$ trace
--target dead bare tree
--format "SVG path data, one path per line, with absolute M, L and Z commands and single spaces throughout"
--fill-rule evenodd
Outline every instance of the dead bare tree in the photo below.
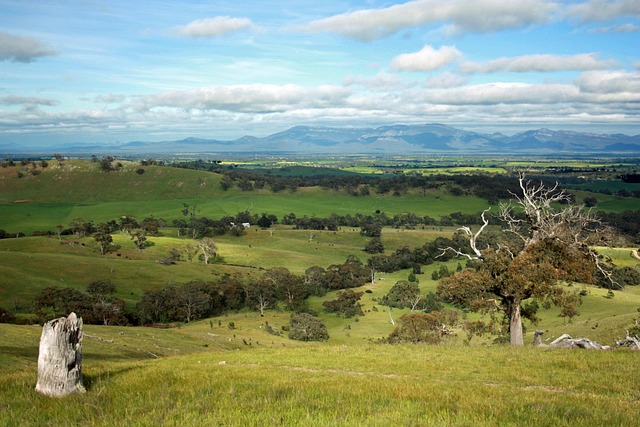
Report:
M 449 251 L 474 261 L 479 265 L 474 273 L 468 270 L 441 280 L 438 289 L 439 295 L 452 302 L 457 302 L 480 311 L 495 310 L 496 305 L 509 319 L 511 345 L 524 346 L 522 323 L 522 302 L 531 297 L 537 297 L 561 306 L 568 298 L 560 298 L 564 291 L 557 286 L 560 279 L 592 282 L 597 271 L 611 280 L 610 275 L 597 253 L 590 248 L 589 244 L 602 240 L 604 228 L 592 214 L 581 206 L 570 205 L 571 197 L 557 185 L 550 187 L 526 180 L 525 173 L 520 173 L 518 180 L 521 194 L 513 194 L 514 201 L 501 205 L 497 218 L 504 224 L 503 231 L 516 237 L 518 244 L 493 242 L 484 249 L 479 248 L 480 237 L 489 224 L 486 209 L 482 214 L 482 225 L 475 234 L 469 227 L 462 227 L 458 230 L 469 237 L 469 251 L 450 247 L 442 248 L 443 253 Z
M 81 393 L 85 391 L 82 378 L 82 349 L 83 327 L 82 318 L 78 318 L 74 312 L 67 317 L 62 317 L 49 321 L 44 325 L 40 341 L 38 364 L 38 378 L 35 390 L 42 394 L 54 397 L 62 397 L 74 393 Z

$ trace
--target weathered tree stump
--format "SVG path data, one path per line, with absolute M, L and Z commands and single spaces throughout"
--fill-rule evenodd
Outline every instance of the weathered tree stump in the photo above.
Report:
M 67 318 L 62 317 L 49 321 L 44 325 L 40 341 L 38 364 L 38 379 L 35 391 L 45 395 L 55 397 L 62 397 L 70 394 L 85 392 L 82 377 L 82 351 L 83 325 L 82 318 L 78 318 L 75 313 L 71 313 Z

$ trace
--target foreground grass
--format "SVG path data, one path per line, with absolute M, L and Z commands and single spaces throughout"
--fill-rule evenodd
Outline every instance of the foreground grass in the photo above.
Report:
M 498 347 L 470 347 L 395 346 L 368 344 L 354 346 L 318 345 L 275 348 L 254 348 L 238 351 L 204 349 L 187 355 L 150 360 L 100 359 L 94 349 L 108 344 L 87 339 L 85 345 L 84 371 L 88 389 L 87 394 L 61 399 L 45 398 L 34 391 L 37 370 L 34 359 L 18 358 L 23 363 L 0 367 L 0 426 L 64 425 L 106 426 L 111 425 L 159 426 L 170 425 L 256 426 L 260 425 L 327 426 L 524 425 L 549 426 L 584 425 L 634 425 L 640 412 L 640 373 L 636 368 L 638 354 L 628 351 L 597 352 Z

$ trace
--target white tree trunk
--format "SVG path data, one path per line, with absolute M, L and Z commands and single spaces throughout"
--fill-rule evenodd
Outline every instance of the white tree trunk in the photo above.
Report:
M 75 313 L 71 313 L 67 318 L 63 317 L 52 320 L 44 325 L 40 341 L 38 364 L 38 380 L 35 390 L 42 394 L 54 397 L 62 397 L 74 393 L 81 393 L 85 391 L 82 379 L 82 351 L 83 325 L 82 318 L 78 318 Z
M 510 319 L 510 344 L 513 346 L 524 346 L 522 322 L 520 302 L 515 302 L 513 309 Z

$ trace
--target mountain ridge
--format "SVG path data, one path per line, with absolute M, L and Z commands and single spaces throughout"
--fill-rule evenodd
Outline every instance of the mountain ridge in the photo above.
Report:
M 0 145 L 0 152 L 44 152 L 49 151 L 69 153 L 96 153 L 107 152 L 115 154 L 208 153 L 255 153 L 259 152 L 282 153 L 335 154 L 410 154 L 435 153 L 454 154 L 458 153 L 491 154 L 542 154 L 561 153 L 572 154 L 629 152 L 640 151 L 640 135 L 631 136 L 623 134 L 599 134 L 566 130 L 553 131 L 547 128 L 532 129 L 509 136 L 499 132 L 488 134 L 464 130 L 438 123 L 409 125 L 399 124 L 375 127 L 347 128 L 299 125 L 264 137 L 246 136 L 230 141 L 214 139 L 191 137 L 178 140 L 152 142 L 140 140 L 117 144 L 70 144 L 33 149 L 11 144 Z

